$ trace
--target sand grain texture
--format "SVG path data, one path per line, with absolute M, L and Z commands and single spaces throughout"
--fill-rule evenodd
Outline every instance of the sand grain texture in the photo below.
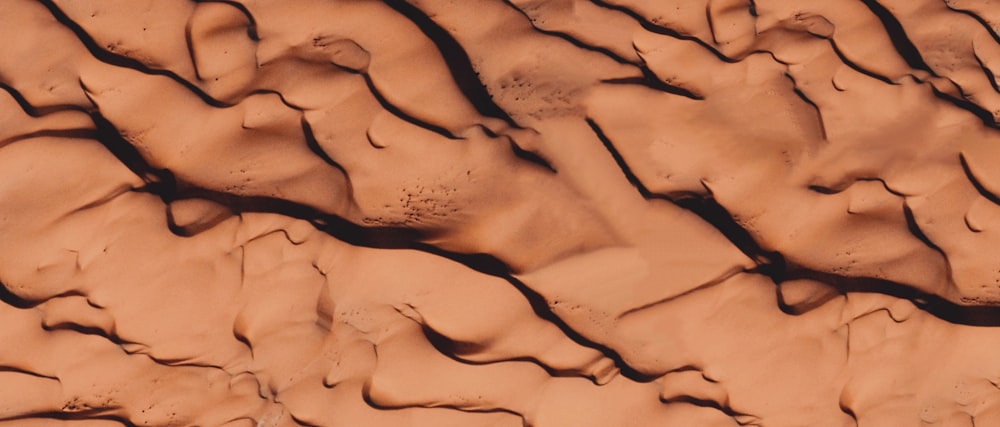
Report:
M 0 8 L 0 241 L 0 426 L 319 426 L 550 427 L 667 426 L 976 427 L 1000 425 L 1000 134 L 1000 3 L 989 0 L 226 0 L 3 0 Z

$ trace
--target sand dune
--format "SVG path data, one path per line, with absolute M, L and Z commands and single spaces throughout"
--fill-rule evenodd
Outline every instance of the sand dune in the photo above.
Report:
M 0 7 L 0 211 L 0 426 L 529 426 L 534 427 L 639 426 L 1000 426 L 1000 291 L 1000 2 L 964 0 L 322 0 L 4 0 Z

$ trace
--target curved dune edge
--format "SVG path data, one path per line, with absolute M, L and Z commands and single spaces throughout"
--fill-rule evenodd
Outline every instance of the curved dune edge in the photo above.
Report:
M 235 0 L 231 1 L 5 0 L 0 6 L 0 216 L 0 426 L 455 426 L 1000 426 L 1000 265 L 995 248 L 1000 246 L 1000 4 L 967 0 L 703 0 Z

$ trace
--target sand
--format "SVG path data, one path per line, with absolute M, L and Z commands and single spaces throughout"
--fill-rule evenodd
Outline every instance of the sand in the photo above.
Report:
M 4 0 L 0 2 L 0 287 L 0 426 L 454 427 L 763 426 L 771 427 L 1000 426 L 1000 67 L 1000 4 L 992 0 Z

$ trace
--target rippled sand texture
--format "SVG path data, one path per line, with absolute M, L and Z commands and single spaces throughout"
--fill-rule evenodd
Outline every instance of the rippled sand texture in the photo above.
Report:
M 0 426 L 495 426 L 567 427 L 648 426 L 1000 426 L 1000 3 L 992 0 L 2 0 L 0 4 L 0 335 Z

